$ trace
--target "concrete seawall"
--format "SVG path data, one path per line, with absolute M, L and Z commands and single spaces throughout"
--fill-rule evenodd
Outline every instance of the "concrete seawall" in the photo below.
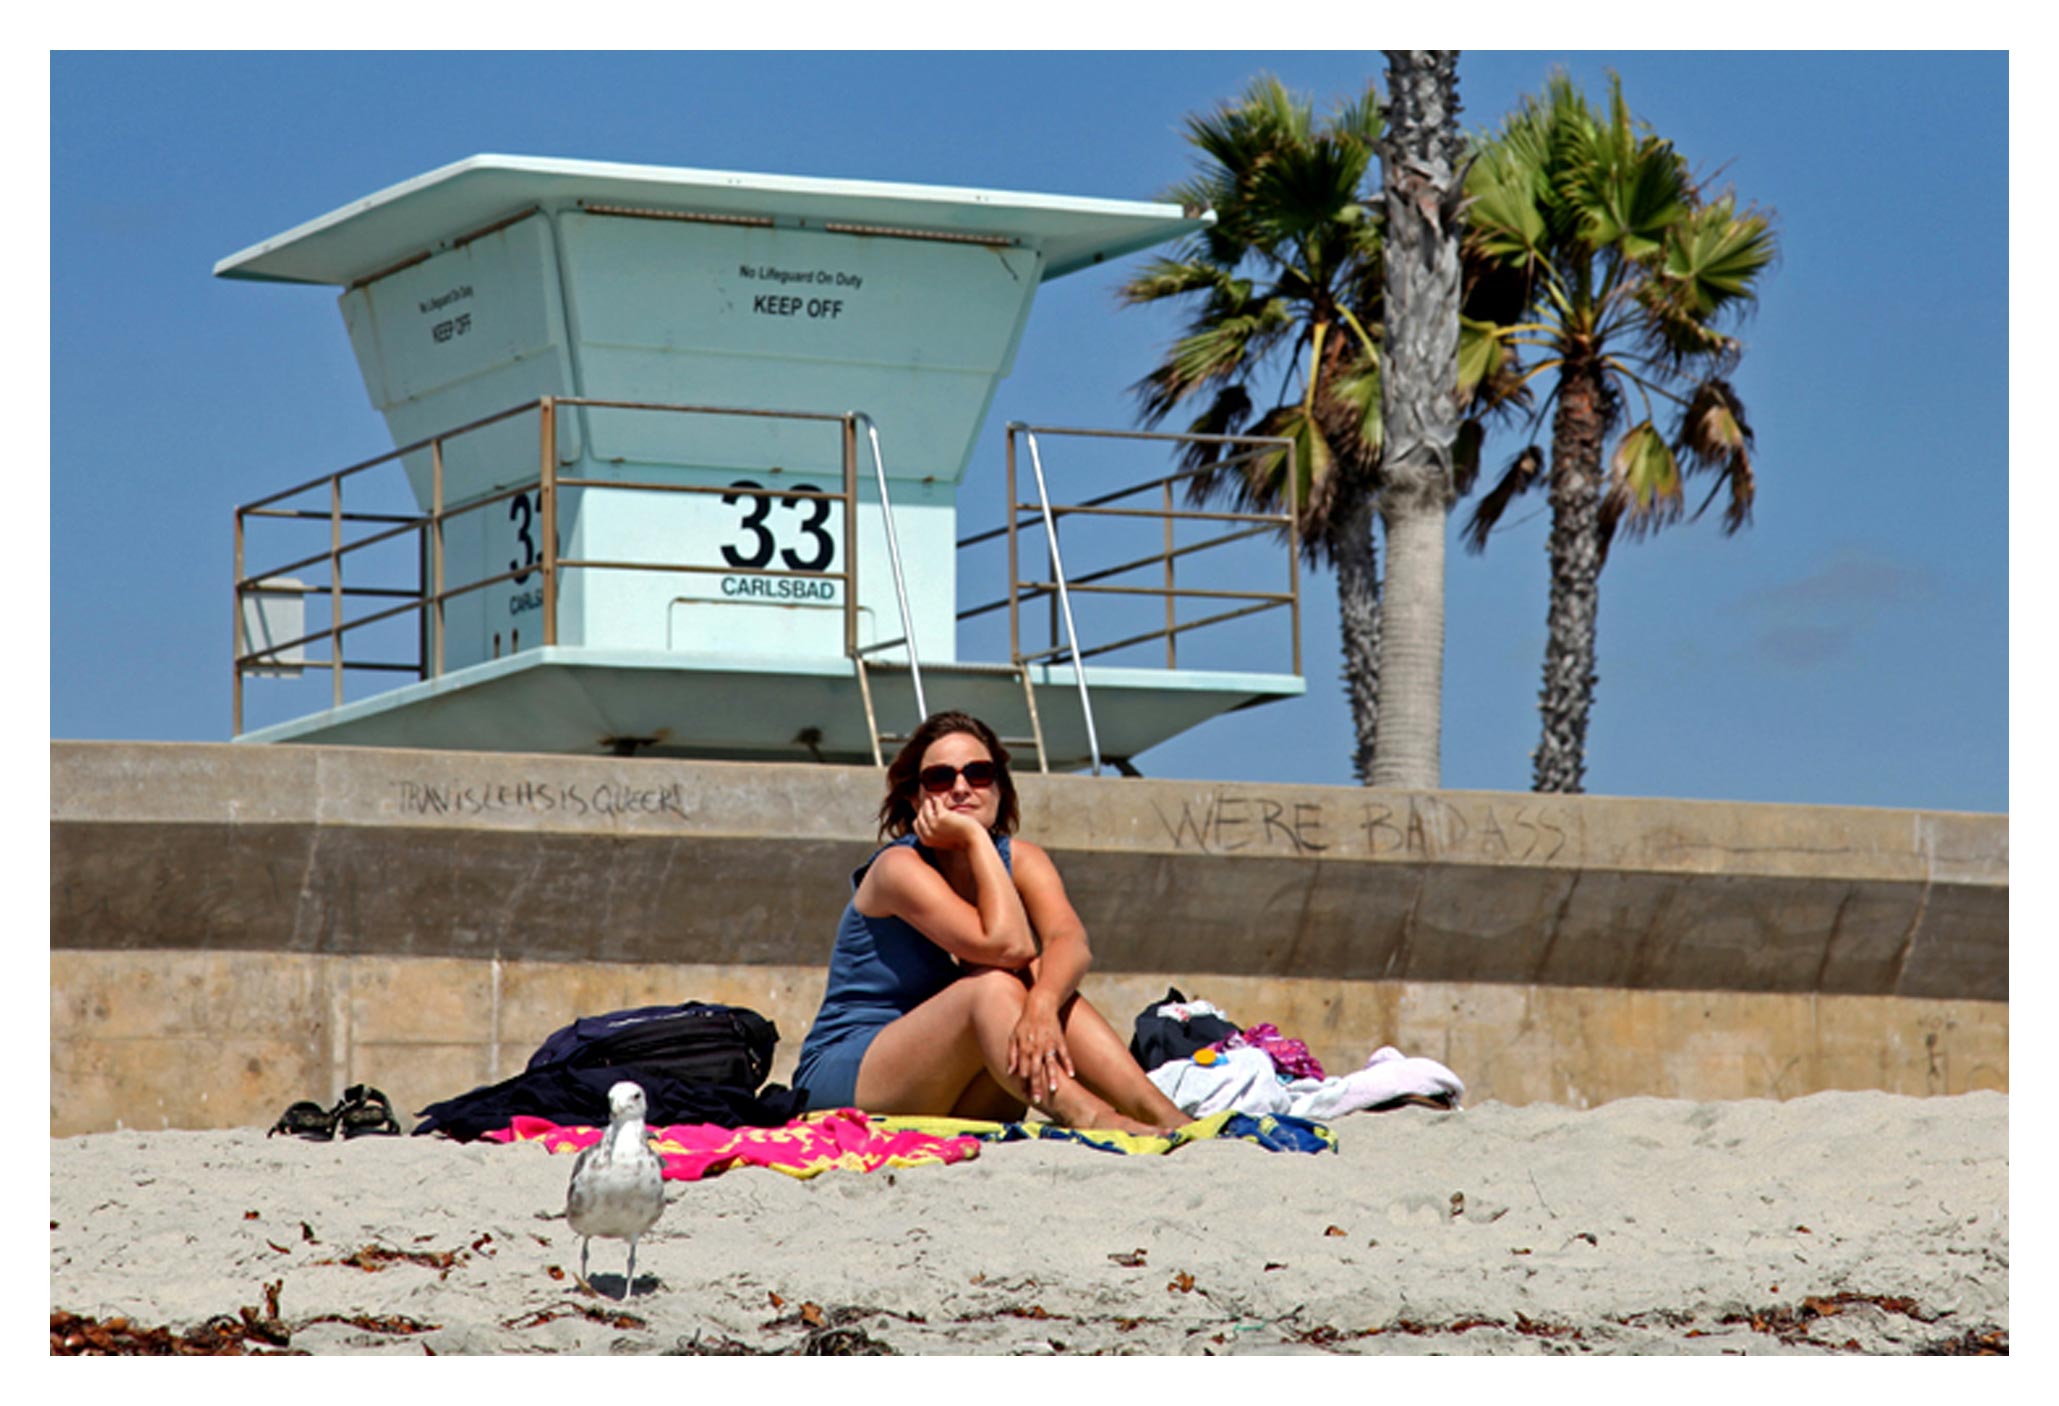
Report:
M 1097 966 L 1084 989 L 1121 1026 L 1169 985 L 1304 1038 L 1332 1070 L 1355 1068 L 1380 1043 L 1442 1059 L 1468 1081 L 1469 1098 L 1592 1104 L 1621 1096 L 1788 1097 L 1829 1087 L 1948 1092 L 2007 1087 L 2007 816 L 1469 792 L 1430 792 L 1022 776 L 1023 831 L 1051 849 L 1092 937 Z M 879 774 L 868 768 L 592 759 L 348 748 L 52 743 L 52 1132 L 269 1122 L 293 1098 L 331 1099 L 346 1082 L 378 1083 L 406 1110 L 517 1071 L 543 1036 L 578 1013 L 695 997 L 750 1005 L 777 1021 L 783 1036 L 773 1077 L 786 1076 L 814 1010 L 846 874 L 871 851 Z

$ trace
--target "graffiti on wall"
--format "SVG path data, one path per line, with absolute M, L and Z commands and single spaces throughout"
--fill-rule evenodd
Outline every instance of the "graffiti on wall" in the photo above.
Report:
M 1352 857 L 1423 857 L 1546 863 L 1557 857 L 1569 842 L 1570 821 L 1562 810 L 1550 804 L 1411 796 L 1401 800 L 1355 799 L 1345 802 L 1284 800 L 1261 793 L 1214 792 L 1178 802 L 1176 809 L 1152 802 L 1165 838 L 1184 853 L 1223 854 L 1261 852 L 1296 856 L 1329 853 Z
M 689 815 L 682 783 L 659 785 L 605 782 L 594 784 L 577 782 L 418 780 L 395 782 L 394 799 L 400 814 L 413 817 L 454 817 L 526 814 L 564 818 L 665 815 L 684 821 Z
M 1568 811 L 1549 802 L 1438 796 L 1319 798 L 1280 797 L 1262 790 L 1218 789 L 1169 801 L 1151 797 L 1143 829 L 1182 853 L 1477 860 L 1485 862 L 1550 863 L 1567 847 L 1573 826 Z M 644 817 L 685 824 L 698 814 L 683 782 L 656 784 L 626 774 L 616 779 L 574 781 L 469 777 L 400 780 L 392 785 L 392 806 L 404 818 L 432 819 L 532 816 L 563 822 L 610 824 L 622 817 Z

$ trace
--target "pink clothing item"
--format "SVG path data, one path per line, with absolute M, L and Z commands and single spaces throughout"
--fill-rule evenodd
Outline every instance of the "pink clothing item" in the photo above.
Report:
M 881 1168 L 954 1163 L 978 1156 L 979 1140 L 969 1136 L 940 1137 L 912 1130 L 886 1132 L 873 1128 L 867 1114 L 855 1108 L 819 1111 L 777 1128 L 728 1128 L 715 1125 L 672 1125 L 651 1129 L 653 1149 L 660 1155 L 665 1180 L 694 1181 L 740 1166 L 760 1166 L 805 1179 L 834 1168 L 869 1171 Z M 515 1117 L 509 1128 L 485 1133 L 484 1138 L 500 1142 L 541 1141 L 552 1153 L 575 1152 L 600 1142 L 603 1128 L 561 1125 L 527 1115 Z
M 1262 1050 L 1269 1055 L 1280 1074 L 1287 1078 L 1310 1078 L 1319 1080 L 1325 1077 L 1322 1066 L 1302 1040 L 1284 1036 L 1273 1023 L 1261 1023 L 1248 1028 L 1219 1042 L 1219 1047 L 1226 1050 L 1242 1047 L 1252 1047 Z

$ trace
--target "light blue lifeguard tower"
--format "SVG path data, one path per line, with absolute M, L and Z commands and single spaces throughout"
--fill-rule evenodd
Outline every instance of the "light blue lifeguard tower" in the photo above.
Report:
M 236 736 L 241 740 L 542 752 L 872 762 L 925 711 L 953 705 L 988 717 L 1050 769 L 1117 764 L 1223 711 L 1302 693 L 1293 515 L 1175 510 L 1173 473 L 1075 504 L 1051 501 L 1043 460 L 1057 436 L 1176 440 L 1184 437 L 1007 426 L 1008 506 L 1001 527 L 960 538 L 958 494 L 998 381 L 1008 373 L 1040 283 L 1201 228 L 1212 216 L 1163 204 L 481 155 L 400 183 L 220 261 L 221 278 L 335 285 L 359 368 L 398 448 L 236 510 Z M 1182 589 L 1173 571 L 1212 542 L 1175 546 L 1173 527 L 1215 521 L 1284 542 L 1264 580 Z M 1178 668 L 1174 640 L 1220 620 L 1277 609 L 1286 629 L 1271 672 Z M 1138 560 L 1092 571 L 1064 558 L 1058 525 L 1139 518 L 1162 546 Z M 324 707 L 245 730 L 245 678 L 328 671 Z M 1164 628 L 1101 644 L 1081 636 L 1086 598 L 1162 597 Z M 959 549 L 1006 538 L 1008 566 L 988 605 L 959 608 Z M 961 619 L 1007 610 L 1008 658 L 960 660 Z M 377 473 L 404 473 L 412 506 L 345 509 Z M 367 585 L 364 562 L 406 550 L 414 580 Z M 1165 668 L 1085 660 L 1163 638 Z M 1232 437 L 1208 442 L 1220 456 L 1292 453 L 1283 441 Z M 368 659 L 356 642 L 400 629 L 414 658 Z M 378 670 L 415 677 L 351 698 L 344 677 Z M 1043 649 L 1023 642 L 1022 616 L 1030 604 L 1051 624 Z M 326 537 L 310 550 L 257 539 L 289 528 Z M 1201 620 L 1176 617 L 1199 598 L 1232 608 Z

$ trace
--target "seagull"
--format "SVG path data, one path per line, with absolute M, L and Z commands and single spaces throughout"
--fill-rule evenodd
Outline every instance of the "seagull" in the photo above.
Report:
M 665 1207 L 661 1161 L 645 1141 L 646 1095 L 638 1083 L 622 1080 L 609 1089 L 611 1122 L 600 1143 L 579 1153 L 573 1166 L 567 1193 L 566 1215 L 573 1232 L 582 1236 L 579 1282 L 593 1292 L 586 1278 L 591 1237 L 625 1238 L 629 1243 L 624 1298 L 634 1293 L 635 1242 L 657 1222 Z

